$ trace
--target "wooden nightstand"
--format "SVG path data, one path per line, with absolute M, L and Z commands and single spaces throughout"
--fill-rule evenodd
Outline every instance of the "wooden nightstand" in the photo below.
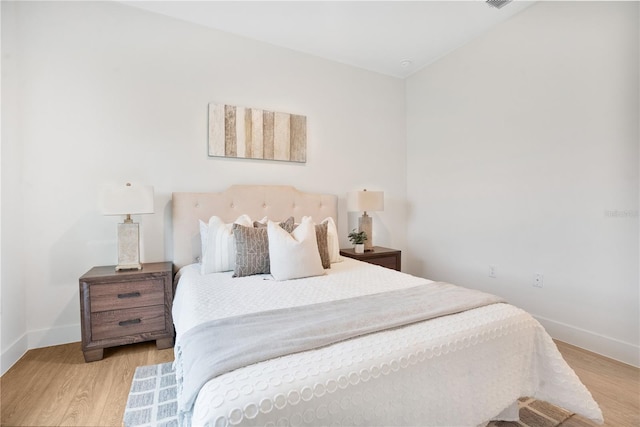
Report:
M 142 270 L 115 271 L 115 266 L 102 266 L 93 268 L 79 278 L 81 315 L 82 348 L 86 362 L 103 359 L 103 348 L 145 341 L 156 340 L 157 349 L 173 347 L 174 331 L 171 310 L 173 297 L 172 286 L 173 275 L 171 262 L 143 264 Z
M 393 249 L 376 246 L 374 246 L 372 251 L 368 251 L 358 255 L 353 248 L 345 249 L 340 249 L 340 255 L 369 263 L 378 265 L 399 271 L 401 271 L 401 251 Z

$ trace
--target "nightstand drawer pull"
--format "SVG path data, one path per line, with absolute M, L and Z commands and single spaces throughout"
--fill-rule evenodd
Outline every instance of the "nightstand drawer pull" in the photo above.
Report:
M 142 293 L 138 292 L 132 292 L 130 293 L 118 294 L 117 296 L 119 299 L 132 298 L 140 297 Z
M 139 318 L 135 319 L 134 319 L 122 321 L 119 322 L 119 326 L 127 326 L 141 323 L 141 319 Z

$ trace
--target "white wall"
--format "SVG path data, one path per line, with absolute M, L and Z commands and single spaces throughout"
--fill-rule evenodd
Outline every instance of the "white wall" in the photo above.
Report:
M 328 192 L 340 195 L 339 229 L 344 247 L 348 228 L 356 225 L 355 215 L 346 216 L 345 192 L 365 188 L 386 191 L 385 211 L 375 215 L 377 244 L 405 248 L 406 161 L 403 81 L 156 15 L 113 2 L 18 2 L 16 28 L 11 30 L 11 47 L 21 55 L 8 58 L 19 74 L 10 75 L 8 85 L 20 101 L 17 107 L 6 100 L 3 62 L 3 112 L 19 118 L 19 144 L 3 139 L 2 214 L 2 299 L 15 298 L 25 309 L 26 327 L 12 326 L 24 318 L 4 312 L 2 322 L 12 333 L 1 342 L 4 356 L 15 354 L 16 332 L 26 335 L 29 348 L 80 340 L 78 277 L 93 266 L 116 263 L 116 218 L 102 216 L 98 209 L 98 193 L 106 182 L 132 180 L 156 186 L 156 214 L 141 217 L 144 262 L 171 260 L 170 194 L 175 191 L 217 191 L 238 183 L 290 184 L 306 191 Z M 308 126 L 307 164 L 207 157 L 207 104 L 211 101 L 306 115 Z M 17 164 L 5 173 L 7 151 L 14 150 Z M 24 245 L 24 256 L 6 249 Z
M 20 134 L 19 125 L 20 119 L 18 115 L 20 79 L 16 64 L 19 53 L 16 49 L 17 38 L 15 2 L 2 3 L 2 58 L 1 91 L 2 95 L 1 136 L 0 190 L 2 197 L 0 217 L 0 254 L 1 258 L 0 269 L 0 350 L 0 372 L 4 373 L 7 368 L 27 350 L 26 296 L 22 270 L 23 250 L 23 232 L 22 185 L 22 148 L 19 138 Z
M 409 272 L 497 293 L 536 315 L 554 337 L 639 366 L 638 196 L 639 92 L 639 15 L 637 2 L 540 2 L 406 80 L 407 139 L 408 251 L 403 255 Z M 544 288 L 532 287 L 535 272 L 544 273 Z M 496 278 L 488 278 L 490 264 L 496 267 Z

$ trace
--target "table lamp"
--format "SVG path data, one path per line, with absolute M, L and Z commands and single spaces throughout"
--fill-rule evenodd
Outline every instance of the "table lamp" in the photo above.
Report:
M 131 215 L 154 213 L 154 191 L 152 186 L 140 185 L 134 185 L 128 182 L 124 185 L 112 187 L 106 190 L 103 194 L 103 215 L 126 215 L 124 222 L 118 224 L 118 264 L 115 269 L 117 271 L 134 269 L 139 270 L 143 268 L 140 263 L 139 244 L 139 224 L 132 221 Z
M 364 249 L 366 251 L 373 251 L 372 226 L 372 218 L 367 215 L 367 211 L 384 211 L 384 192 L 380 191 L 368 191 L 365 189 L 362 191 L 358 191 L 349 193 L 347 199 L 348 210 L 354 212 L 364 211 L 363 215 L 359 218 L 358 225 L 359 231 L 365 231 L 367 238 Z

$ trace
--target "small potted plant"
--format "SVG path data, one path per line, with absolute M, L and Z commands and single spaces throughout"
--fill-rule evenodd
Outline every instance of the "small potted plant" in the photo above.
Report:
M 355 247 L 355 253 L 360 253 L 358 254 L 364 253 L 364 242 L 368 239 L 365 231 L 357 231 L 354 229 L 348 234 L 348 238 Z

